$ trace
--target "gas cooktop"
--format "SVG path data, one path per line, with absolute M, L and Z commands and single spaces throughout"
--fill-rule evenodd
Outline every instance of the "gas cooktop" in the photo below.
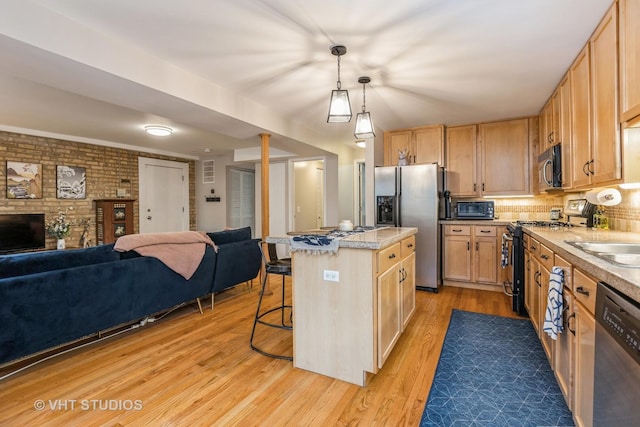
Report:
M 523 221 L 523 220 L 519 220 L 511 224 L 518 226 L 526 226 L 545 227 L 556 228 L 569 227 L 573 227 L 574 225 L 569 223 L 558 221 L 533 220 L 529 220 Z

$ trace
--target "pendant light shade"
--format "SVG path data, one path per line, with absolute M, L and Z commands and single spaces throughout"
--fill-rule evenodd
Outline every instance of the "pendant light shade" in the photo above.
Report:
M 370 77 L 362 76 L 357 81 L 363 85 L 363 99 L 362 112 L 357 114 L 356 121 L 354 136 L 358 139 L 374 138 L 375 136 L 373 123 L 369 112 L 366 111 L 365 85 L 371 81 Z
M 333 55 L 337 56 L 338 71 L 337 90 L 332 90 L 328 115 L 327 122 L 332 123 L 343 123 L 350 122 L 352 115 L 348 93 L 348 90 L 341 90 L 340 71 L 340 56 L 346 54 L 346 47 L 342 45 L 331 45 L 330 50 Z

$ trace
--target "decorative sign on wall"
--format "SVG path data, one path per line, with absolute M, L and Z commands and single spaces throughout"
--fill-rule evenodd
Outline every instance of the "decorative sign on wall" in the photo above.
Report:
M 6 161 L 6 187 L 8 199 L 40 199 L 43 197 L 42 184 L 42 164 L 10 161 Z
M 57 189 L 57 198 L 62 199 L 86 199 L 86 169 L 82 167 L 59 165 L 57 167 L 56 183 Z

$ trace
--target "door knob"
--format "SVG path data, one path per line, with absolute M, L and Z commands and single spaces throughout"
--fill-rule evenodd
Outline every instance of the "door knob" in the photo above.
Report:
M 147 220 L 151 220 L 153 218 L 151 216 L 147 216 Z

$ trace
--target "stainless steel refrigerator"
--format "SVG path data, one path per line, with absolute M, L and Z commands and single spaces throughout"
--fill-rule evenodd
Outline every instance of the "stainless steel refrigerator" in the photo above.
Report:
M 375 192 L 376 226 L 415 227 L 419 229 L 416 235 L 416 288 L 436 292 L 442 283 L 441 266 L 441 253 L 440 249 L 441 233 L 438 222 L 439 218 L 444 218 L 444 204 L 443 199 L 446 182 L 446 170 L 436 164 L 380 167 L 375 167 Z

